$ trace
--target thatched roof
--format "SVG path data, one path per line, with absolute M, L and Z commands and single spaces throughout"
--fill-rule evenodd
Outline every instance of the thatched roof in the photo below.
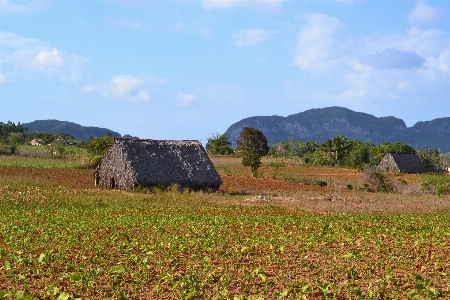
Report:
M 417 154 L 403 153 L 387 153 L 382 160 L 378 166 L 378 169 L 382 171 L 389 171 L 409 173 L 423 173 L 427 172 L 427 171 L 421 159 Z
M 214 167 L 202 145 L 197 141 L 187 140 L 177 141 L 115 138 L 114 142 L 108 150 L 103 159 L 98 170 L 98 183 L 101 185 L 125 189 L 133 188 L 138 185 L 147 186 L 166 186 L 171 184 L 175 184 L 193 189 L 209 188 L 218 189 L 222 182 L 221 179 Z

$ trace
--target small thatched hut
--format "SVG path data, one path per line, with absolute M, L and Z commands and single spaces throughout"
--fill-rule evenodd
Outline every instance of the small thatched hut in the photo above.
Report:
M 427 169 L 420 158 L 417 154 L 403 153 L 386 153 L 386 154 L 380 163 L 377 168 L 381 171 L 388 171 L 410 173 L 426 173 Z
M 96 184 L 107 187 L 121 189 L 132 189 L 139 185 L 146 186 L 167 186 L 173 184 L 177 184 L 185 188 L 196 190 L 205 188 L 218 189 L 222 182 L 220 177 L 214 167 L 202 145 L 197 141 L 180 141 L 136 139 L 115 138 L 95 173 L 95 180 Z

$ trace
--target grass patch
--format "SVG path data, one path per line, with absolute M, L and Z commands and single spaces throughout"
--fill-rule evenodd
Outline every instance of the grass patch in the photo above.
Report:
M 33 167 L 56 168 L 64 168 L 77 166 L 78 164 L 65 159 L 59 158 L 42 158 L 12 155 L 8 156 L 2 155 L 0 158 L 0 167 L 10 166 L 21 167 Z

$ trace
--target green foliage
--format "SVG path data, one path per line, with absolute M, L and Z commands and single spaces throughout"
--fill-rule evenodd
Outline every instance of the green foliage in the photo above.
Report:
M 321 186 L 322 187 L 327 186 L 327 182 L 323 180 L 319 180 L 318 182 L 317 180 L 317 186 Z
M 279 142 L 271 146 L 268 152 L 268 155 L 275 157 L 290 157 L 292 154 L 292 150 L 291 145 L 287 142 Z
M 25 167 L 46 168 L 59 168 L 80 167 L 80 165 L 75 164 L 68 160 L 62 159 L 44 158 L 21 156 L 16 155 L 14 156 L 3 157 L 0 161 L 0 168 L 5 166 L 10 167 L 14 166 L 15 167 Z M 0 152 L 2 148 L 0 145 Z M 0 154 L 4 155 L 1 152 Z
M 345 162 L 342 164 L 353 168 L 357 168 L 366 164 L 368 160 L 369 154 L 367 144 L 362 143 L 361 141 L 356 140 L 354 141 L 350 141 L 350 147 L 348 153 L 342 161 Z
M 335 161 L 328 151 L 326 152 L 322 150 L 317 150 L 317 151 L 310 153 L 307 154 L 303 159 L 305 163 L 314 165 L 329 166 L 333 166 L 335 165 Z
M 352 142 L 347 139 L 346 137 L 339 135 L 332 139 L 329 139 L 323 143 L 320 147 L 322 151 L 327 152 L 328 152 L 333 159 L 334 160 L 334 164 L 342 165 L 344 157 L 348 154 L 352 146 Z
M 423 189 L 426 191 L 434 193 L 439 196 L 443 194 L 447 194 L 450 189 L 450 178 L 449 176 L 445 176 L 438 174 L 434 174 L 430 175 L 424 175 L 421 177 L 421 181 L 420 183 Z
M 377 146 L 373 142 L 366 143 L 356 140 L 350 141 L 351 145 L 350 149 L 345 157 L 342 161 L 343 161 L 342 165 L 348 167 L 362 169 L 366 166 L 371 166 L 378 165 L 381 160 L 379 157 Z
M 23 143 L 25 138 L 25 134 L 27 133 L 28 129 L 22 126 L 23 125 L 19 122 L 16 124 L 10 121 L 9 120 L 6 124 L 0 122 L 0 143 L 6 144 L 10 143 L 11 144 L 15 144 L 15 145 Z
M 54 135 L 55 134 L 44 132 L 34 132 L 30 134 L 29 134 L 27 138 L 28 141 L 30 141 L 34 139 L 38 139 L 42 140 L 44 144 L 49 144 L 58 138 Z
M 232 143 L 228 141 L 228 137 L 224 134 L 220 135 L 219 133 L 215 133 L 209 138 L 207 138 L 206 150 L 208 154 L 213 155 L 228 155 L 233 154 L 234 150 L 230 147 Z
M 25 136 L 23 133 L 17 132 L 13 132 L 8 135 L 8 143 L 12 145 L 18 145 L 23 144 L 25 140 Z
M 397 142 L 393 144 L 389 143 L 390 142 L 381 143 L 378 147 L 381 157 L 384 157 L 385 154 L 389 152 L 402 153 L 409 153 L 413 154 L 416 153 L 415 149 L 411 146 L 405 143 L 401 142 Z
M 335 138 L 329 139 L 319 146 L 317 152 L 313 146 L 304 156 L 304 162 L 310 164 L 326 166 L 342 166 L 354 168 L 363 169 L 367 166 L 375 166 L 379 164 L 386 153 L 390 152 L 409 153 L 416 153 L 414 148 L 404 143 L 400 142 L 393 144 L 387 142 L 379 145 L 378 147 L 372 142 L 364 143 L 358 140 L 349 140 L 342 136 L 336 136 Z M 437 153 L 431 151 L 424 153 L 430 157 L 430 163 L 438 161 L 436 157 Z
M 86 145 L 86 149 L 89 154 L 93 156 L 103 156 L 106 152 L 112 143 L 114 139 L 113 138 L 110 134 L 106 134 L 105 136 L 96 138 L 91 138 Z
M 439 149 L 425 148 L 426 149 L 421 149 L 417 151 L 417 153 L 428 170 L 433 170 L 437 171 L 442 169 L 443 160 Z
M 264 135 L 260 130 L 253 128 L 249 127 L 245 127 L 240 134 L 237 140 L 238 147 L 237 145 L 236 151 L 242 158 L 242 164 L 245 166 L 250 166 L 253 178 L 257 176 L 257 170 L 261 165 L 261 157 L 267 154 L 269 150 L 269 148 L 266 137 Z
M 211 196 L 223 203 L 225 195 L 205 195 L 201 193 L 185 193 L 174 196 L 172 192 L 141 193 L 88 189 L 69 189 L 56 185 L 51 187 L 2 183 L 0 187 L 2 198 L 0 209 L 0 260 L 2 281 L 8 283 L 0 287 L 0 298 L 11 299 L 227 299 L 258 299 L 258 293 L 267 299 L 448 299 L 448 278 L 447 274 L 449 214 L 444 212 L 434 213 L 319 213 L 305 212 L 303 208 L 284 208 L 275 206 L 211 205 Z
M 295 140 L 291 135 L 288 142 L 280 142 L 273 145 L 269 150 L 268 155 L 276 157 L 304 157 L 306 154 L 314 152 L 317 148 L 317 142 L 304 142 L 299 140 Z
M 17 148 L 17 146 L 15 145 L 4 145 L 0 144 L 0 155 L 9 155 L 14 154 Z

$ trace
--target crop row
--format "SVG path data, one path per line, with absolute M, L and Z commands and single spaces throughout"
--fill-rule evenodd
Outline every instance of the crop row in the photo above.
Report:
M 61 188 L 44 189 L 21 186 L 1 186 L 2 205 L 0 212 L 0 297 L 12 298 L 29 297 L 38 299 L 77 298 L 191 298 L 242 299 L 263 297 L 267 299 L 284 298 L 387 299 L 449 297 L 450 264 L 448 260 L 450 253 L 449 215 L 445 213 L 425 214 L 316 214 L 274 207 L 250 207 L 203 204 L 177 207 L 179 201 L 193 202 L 208 195 L 198 193 L 178 194 L 168 192 L 157 195 L 134 194 L 94 191 L 79 191 Z M 166 205 L 154 205 L 156 200 Z

